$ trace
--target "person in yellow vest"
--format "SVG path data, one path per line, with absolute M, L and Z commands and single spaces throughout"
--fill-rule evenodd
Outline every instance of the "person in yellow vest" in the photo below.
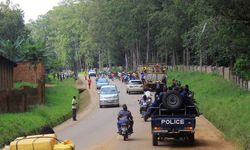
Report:
M 76 111 L 77 105 L 76 96 L 73 96 L 72 103 L 72 115 L 73 121 L 77 121 L 76 118 Z
M 147 67 L 143 67 L 143 72 L 146 73 L 147 73 Z
M 85 79 L 86 81 L 87 79 L 87 72 L 85 71 L 84 70 L 83 75 Z

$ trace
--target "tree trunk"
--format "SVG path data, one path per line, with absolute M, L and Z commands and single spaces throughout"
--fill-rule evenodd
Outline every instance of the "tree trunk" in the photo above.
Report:
M 108 49 L 108 62 L 109 68 L 111 71 L 112 66 L 111 68 L 111 60 L 110 53 L 110 49 Z
M 199 65 L 200 63 L 200 69 L 202 65 L 202 56 L 201 45 L 200 48 L 200 61 Z
M 136 55 L 135 50 L 131 50 L 134 52 L 132 53 L 133 59 L 133 71 L 137 70 L 136 69 Z
M 186 49 L 184 49 L 182 54 L 183 54 L 182 58 L 183 56 L 182 61 L 183 61 L 182 64 L 185 65 L 186 59 L 185 60 L 186 56 L 185 57 L 186 53 Z
M 168 51 L 169 50 L 165 49 L 166 53 L 165 58 L 166 65 L 168 65 Z
M 127 72 L 128 68 L 128 57 L 126 51 L 125 53 L 125 69 Z
M 179 53 L 175 52 L 175 55 L 176 63 L 174 64 L 178 65 L 179 63 L 179 59 L 178 54 Z
M 175 66 L 176 64 L 176 53 L 177 52 L 173 51 L 172 60 L 172 65 Z
M 136 49 L 136 65 L 137 67 L 140 63 L 139 48 L 140 50 L 140 41 L 138 39 L 136 46 L 137 44 Z
M 187 49 L 186 58 L 187 56 L 186 61 L 186 65 L 189 66 L 190 58 L 190 53 L 189 49 Z
M 166 41 L 165 39 L 164 44 L 165 56 L 165 60 L 167 66 L 168 64 L 168 51 Z
M 130 48 L 130 62 L 129 60 L 130 64 L 129 66 L 131 67 L 129 68 L 133 70 L 133 64 L 134 60 L 133 56 L 134 52 L 133 54 L 133 48 L 134 47 Z
M 99 48 L 98 52 L 98 56 L 99 62 L 98 60 L 99 64 L 99 69 L 100 71 L 102 67 L 101 66 L 101 50 Z
M 147 45 L 146 58 L 146 64 L 150 63 L 149 62 L 149 54 L 150 44 L 149 46 L 150 42 L 149 44 L 150 40 L 150 34 L 149 27 L 150 29 L 149 20 L 147 23 Z

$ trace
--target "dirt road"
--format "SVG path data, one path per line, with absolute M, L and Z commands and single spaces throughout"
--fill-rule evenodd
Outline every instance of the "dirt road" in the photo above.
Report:
M 59 126 L 55 128 L 57 134 L 59 139 L 72 139 L 76 145 L 76 150 L 150 150 L 165 149 L 169 150 L 176 149 L 180 150 L 184 149 L 207 150 L 235 150 L 234 145 L 224 139 L 220 132 L 208 121 L 202 116 L 197 119 L 197 125 L 195 139 L 195 145 L 191 147 L 186 145 L 179 141 L 174 141 L 174 140 L 161 143 L 156 147 L 152 146 L 150 122 L 144 122 L 142 118 L 140 117 L 139 112 L 138 99 L 143 95 L 135 95 L 137 94 L 130 95 L 126 94 L 125 89 L 125 85 L 118 81 L 114 81 L 110 84 L 116 84 L 121 92 L 120 95 L 120 104 L 126 103 L 129 109 L 132 113 L 134 117 L 135 124 L 134 125 L 134 134 L 129 137 L 129 141 L 123 141 L 122 137 L 116 134 L 117 129 L 116 125 L 116 121 L 117 113 L 122 108 L 104 108 L 100 109 L 98 103 L 98 98 L 97 91 L 94 86 L 90 91 L 91 102 L 86 111 L 78 114 L 78 121 L 74 122 L 70 120 Z M 91 79 L 94 81 L 94 78 Z

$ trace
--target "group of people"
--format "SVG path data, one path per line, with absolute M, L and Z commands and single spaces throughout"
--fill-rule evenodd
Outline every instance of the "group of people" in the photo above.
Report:
M 189 86 L 190 85 L 185 84 L 187 85 L 182 86 L 180 81 L 179 81 L 175 79 L 172 80 L 172 84 L 169 88 L 169 90 L 174 90 L 178 91 L 183 100 L 184 104 L 189 105 L 195 103 L 194 99 L 193 98 L 194 95 L 192 91 L 190 91 Z
M 147 65 L 149 66 L 144 66 L 142 69 L 143 72 L 145 73 L 150 72 L 154 72 L 159 73 L 160 72 L 165 73 L 167 70 L 168 69 L 167 66 L 162 65 L 158 64 L 153 65 L 155 66 L 151 66 Z
M 55 79 L 59 79 L 57 80 L 63 81 L 65 79 L 71 78 L 73 76 L 73 72 L 69 70 L 64 71 L 55 73 L 53 73 L 53 78 Z
M 140 78 L 139 77 L 138 74 L 134 72 L 133 73 L 127 72 L 129 73 L 124 72 L 122 73 L 121 74 L 121 78 L 120 78 L 123 83 L 127 83 L 131 80 L 135 80 Z

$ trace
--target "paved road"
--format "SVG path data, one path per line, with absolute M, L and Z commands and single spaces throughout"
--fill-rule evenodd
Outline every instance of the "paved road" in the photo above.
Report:
M 186 145 L 179 141 L 169 141 L 158 144 L 161 146 L 153 147 L 152 144 L 151 135 L 150 122 L 144 122 L 142 118 L 140 118 L 139 111 L 138 113 L 139 108 L 137 100 L 143 95 L 132 94 L 134 95 L 127 95 L 125 91 L 125 85 L 117 81 L 112 82 L 112 84 L 116 84 L 121 92 L 120 95 L 120 103 L 122 104 L 126 103 L 129 109 L 132 113 L 134 117 L 135 124 L 134 125 L 134 133 L 130 138 L 129 136 L 129 141 L 123 141 L 122 137 L 116 134 L 117 129 L 116 125 L 116 121 L 117 113 L 122 108 L 104 108 L 100 109 L 98 103 L 98 97 L 96 89 L 94 87 L 89 91 L 91 96 L 91 104 L 89 105 L 87 110 L 83 112 L 78 115 L 78 121 L 74 122 L 70 120 L 59 126 L 55 128 L 57 134 L 59 139 L 72 139 L 76 145 L 76 150 L 142 150 L 150 150 L 165 149 L 169 150 L 176 149 L 180 149 L 211 150 L 232 150 L 237 149 L 229 142 L 224 140 L 220 132 L 209 122 L 202 116 L 197 119 L 196 138 L 195 145 L 191 147 Z

